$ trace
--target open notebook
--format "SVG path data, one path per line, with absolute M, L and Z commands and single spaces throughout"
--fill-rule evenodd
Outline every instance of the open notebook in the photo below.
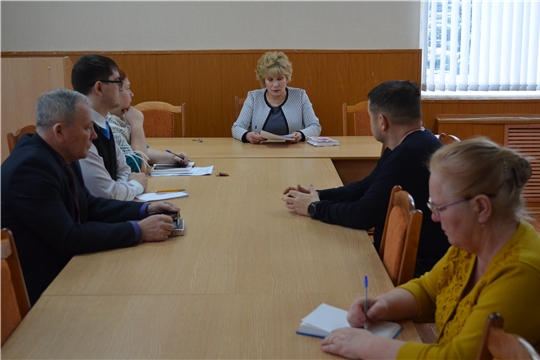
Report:
M 332 330 L 350 326 L 347 320 L 347 311 L 323 303 L 303 319 L 297 332 L 297 334 L 305 335 L 323 338 L 327 336 Z M 402 331 L 402 327 L 397 323 L 384 321 L 380 321 L 369 325 L 368 331 L 375 335 L 381 336 L 389 338 L 394 338 Z

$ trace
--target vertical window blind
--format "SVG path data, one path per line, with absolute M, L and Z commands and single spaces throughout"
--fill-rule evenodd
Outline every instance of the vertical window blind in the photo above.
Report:
M 540 0 L 448 0 L 444 1 L 426 0 L 423 4 L 421 20 L 423 59 L 422 86 L 425 91 L 540 91 L 540 73 L 539 69 L 540 51 Z

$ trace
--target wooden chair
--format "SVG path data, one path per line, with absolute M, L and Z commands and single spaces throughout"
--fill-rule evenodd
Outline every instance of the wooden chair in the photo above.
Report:
M 530 359 L 539 360 L 540 356 L 528 342 L 518 336 L 504 332 L 503 328 L 504 320 L 502 316 L 498 313 L 491 313 L 486 322 L 480 347 L 477 358 L 479 360 L 486 360 L 499 359 L 503 360 L 510 359 Z
M 175 121 L 175 114 L 181 114 L 181 137 L 185 137 L 185 102 L 180 106 L 176 106 L 165 102 L 155 101 L 150 101 L 146 102 L 143 102 L 133 106 L 144 113 L 144 125 L 145 137 L 174 137 Z
M 21 137 L 26 134 L 32 134 L 36 132 L 36 126 L 34 125 L 27 125 L 17 130 L 14 134 L 10 132 L 7 135 L 8 148 L 10 153 L 12 152 L 16 144 Z
M 370 121 L 369 115 L 367 110 L 368 108 L 368 101 L 364 101 L 358 103 L 354 105 L 349 106 L 345 103 L 342 104 L 343 137 L 348 135 L 348 114 L 353 113 L 354 123 L 354 136 L 372 136 Z
M 368 101 L 364 101 L 354 105 L 349 106 L 345 103 L 342 104 L 343 135 L 344 136 L 348 136 L 348 119 L 347 115 L 353 112 L 354 124 L 354 136 L 372 136 L 371 126 L 370 121 L 368 110 Z M 383 144 L 381 148 L 381 157 L 387 147 Z
M 1 230 L 1 344 L 3 344 L 30 310 L 30 303 L 25 284 L 20 264 L 12 233 L 9 229 L 5 228 Z
M 447 135 L 447 134 L 443 132 L 443 133 L 436 135 L 443 144 L 443 145 L 447 145 L 451 144 L 455 142 L 459 142 L 460 140 L 457 136 L 451 135 Z
M 235 96 L 235 120 L 239 118 L 238 117 L 244 104 L 245 98 L 240 98 L 237 96 Z
M 406 191 L 402 190 L 401 186 L 397 185 L 392 189 L 386 219 L 379 251 L 379 255 L 387 271 L 395 286 L 401 285 L 414 277 L 414 272 L 421 229 L 423 215 L 421 211 L 415 208 L 415 204 L 411 195 Z

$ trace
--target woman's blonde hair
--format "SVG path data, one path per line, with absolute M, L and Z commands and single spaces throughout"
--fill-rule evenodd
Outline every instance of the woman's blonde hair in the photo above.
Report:
M 284 75 L 287 79 L 289 83 L 292 79 L 292 71 L 293 73 L 292 65 L 287 56 L 282 52 L 267 52 L 258 60 L 257 69 L 255 70 L 257 79 L 260 83 L 263 88 L 265 87 L 265 79 L 269 76 Z
M 448 180 L 443 187 L 445 195 L 457 199 L 465 199 L 472 198 L 480 194 L 484 194 L 491 197 L 495 217 L 514 216 L 530 219 L 524 208 L 524 202 L 522 194 L 524 186 L 531 176 L 531 167 L 527 159 L 523 158 L 517 151 L 499 145 L 485 137 L 478 137 L 443 146 L 432 155 L 429 165 L 430 171 L 441 175 Z

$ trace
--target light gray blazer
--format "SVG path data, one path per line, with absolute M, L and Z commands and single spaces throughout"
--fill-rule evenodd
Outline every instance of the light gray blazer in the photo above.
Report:
M 288 124 L 289 132 L 301 131 L 306 138 L 310 136 L 319 136 L 322 129 L 318 119 L 314 113 L 312 105 L 304 89 L 288 87 L 288 97 L 286 102 L 282 105 L 282 109 Z M 242 136 L 247 132 L 252 131 L 260 133 L 269 114 L 270 110 L 269 106 L 265 102 L 265 97 L 266 88 L 249 91 L 238 118 L 232 127 L 232 134 L 235 139 L 242 140 Z

